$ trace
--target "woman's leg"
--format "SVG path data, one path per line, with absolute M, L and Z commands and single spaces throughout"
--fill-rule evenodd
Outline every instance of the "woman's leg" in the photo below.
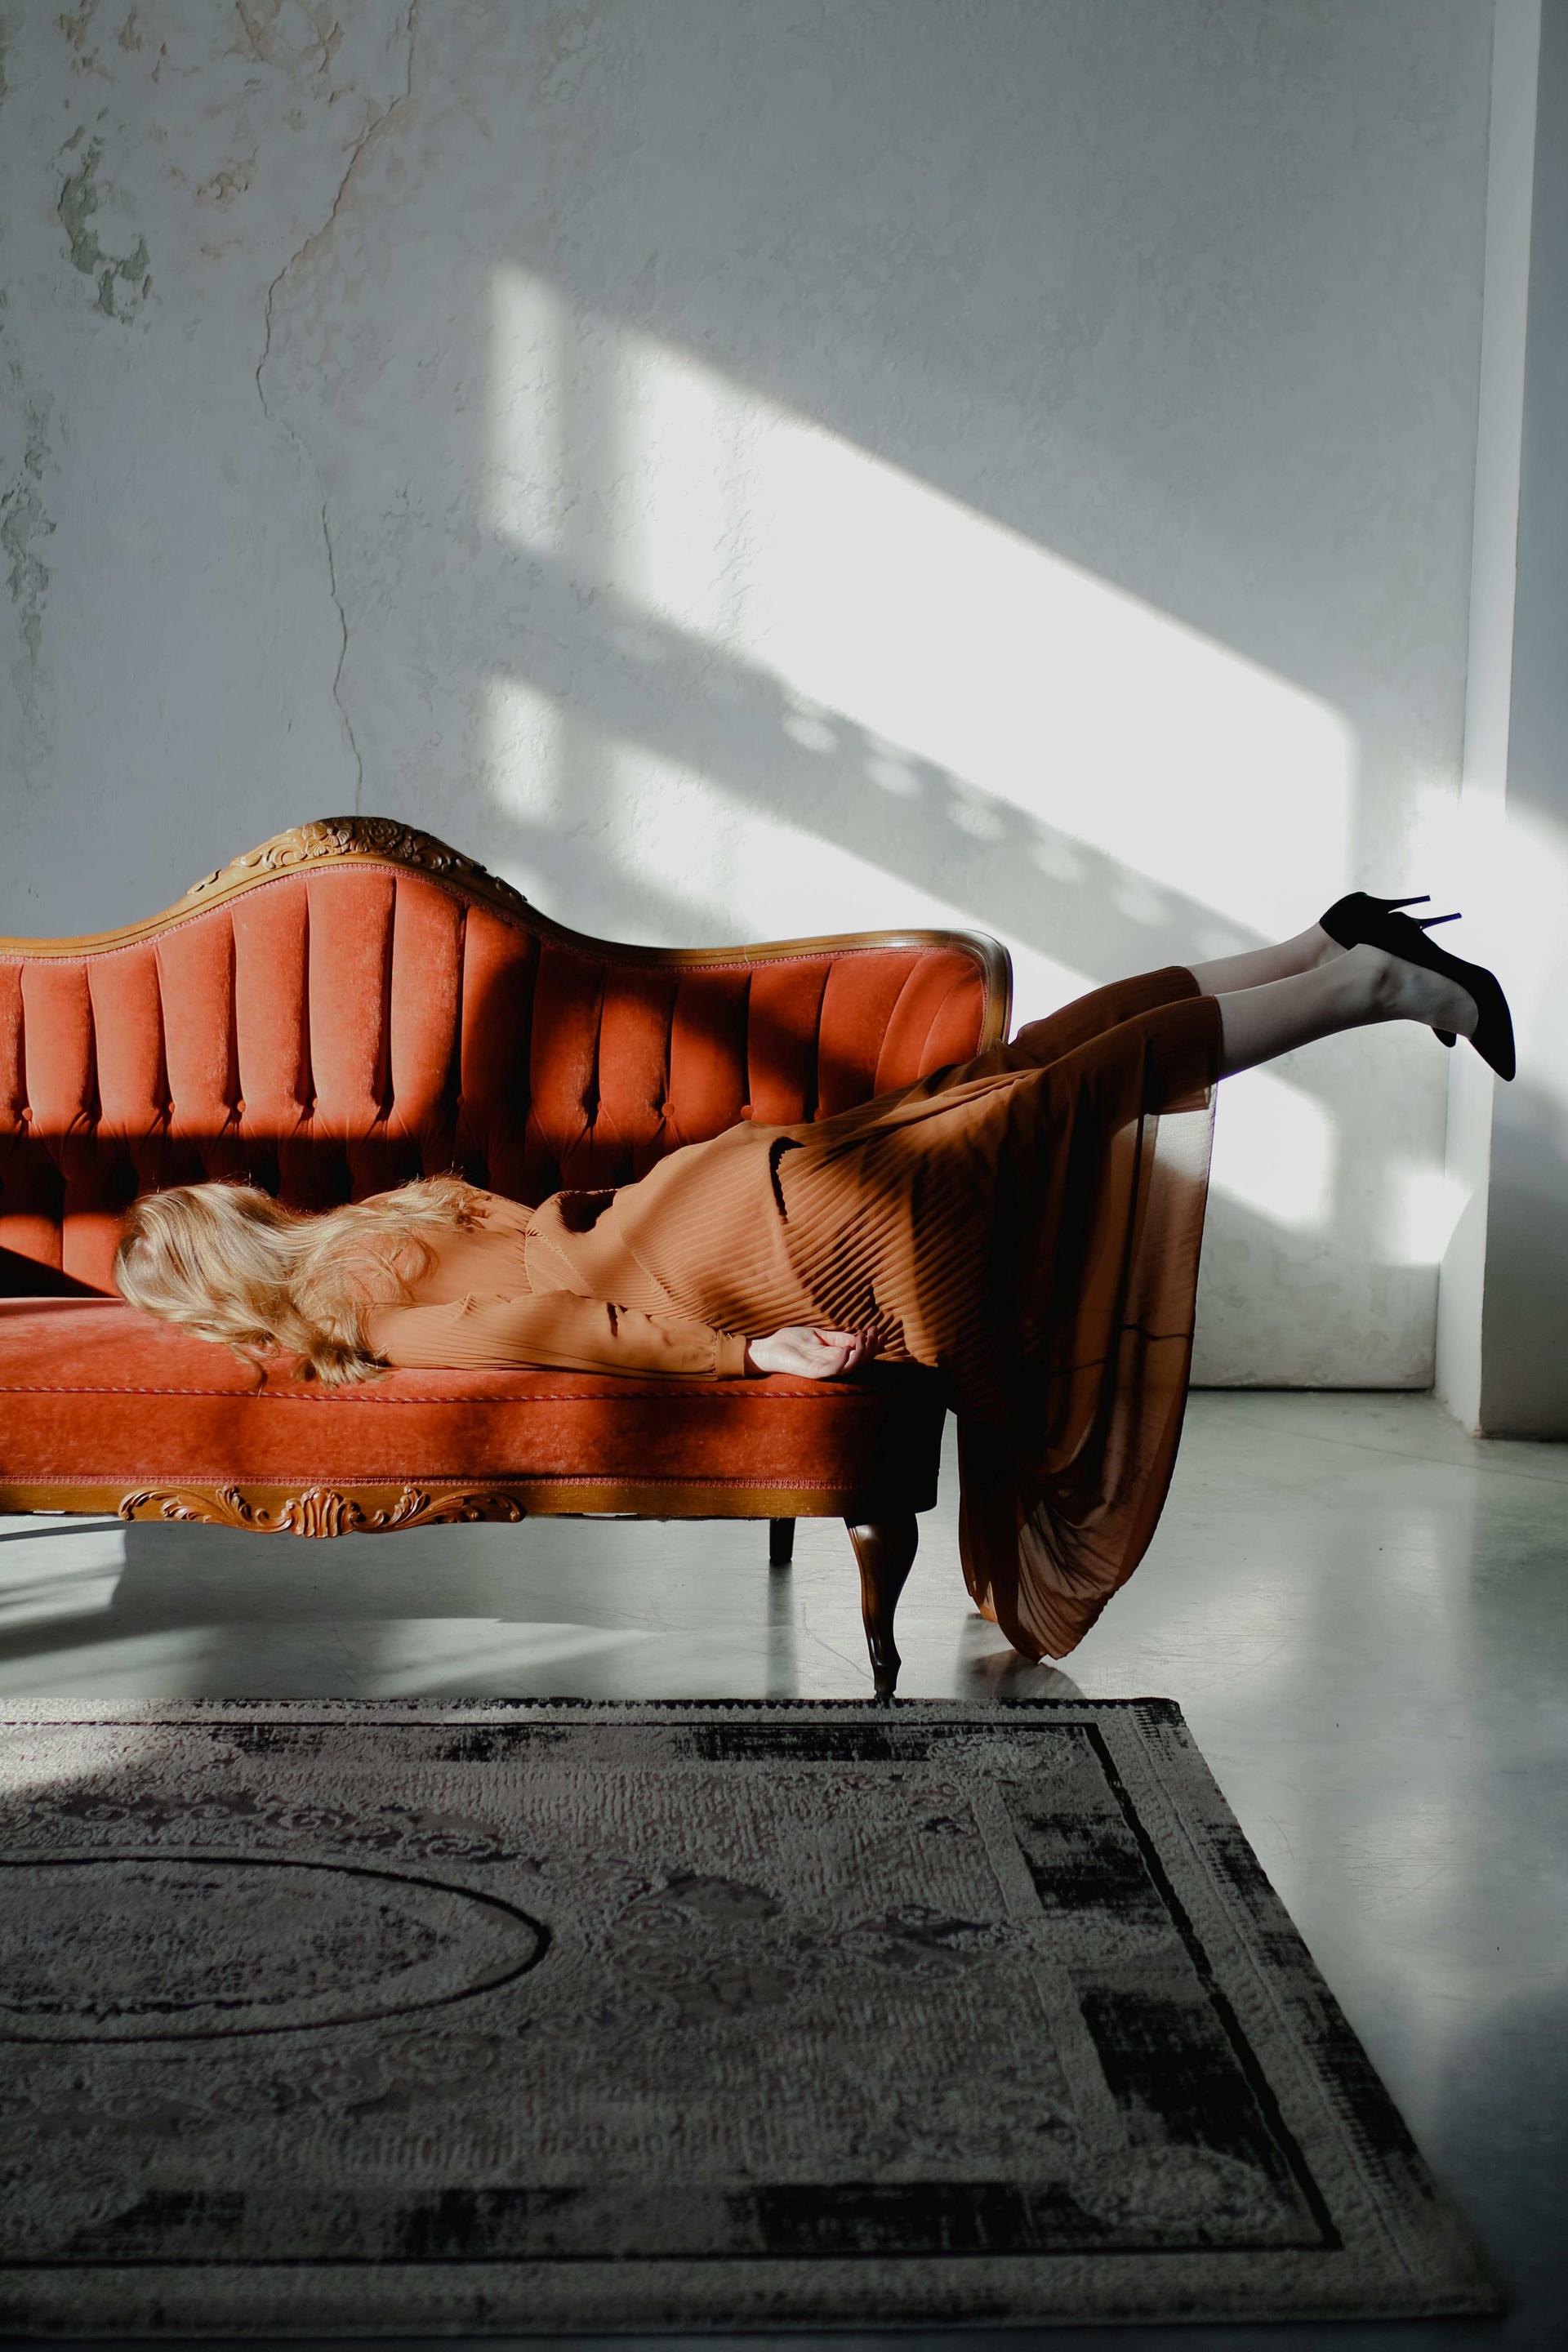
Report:
M 1152 1009 L 1187 999 L 1188 983 L 1221 1004 L 1225 1041 L 1220 1076 L 1231 1075 L 1340 1030 L 1405 1017 L 1469 1036 L 1479 1018 L 1473 1002 L 1457 984 L 1366 945 L 1345 950 L 1315 923 L 1301 933 L 1272 946 L 1184 966 L 1170 965 L 1107 983 L 1020 1027 L 1011 1040 L 879 1099 L 889 1104 L 999 1071 L 1047 1065 Z
M 963 1066 L 958 1076 L 977 1076 L 994 1068 L 1046 1064 L 1140 1013 L 1188 993 L 1189 980 L 1200 994 L 1215 995 L 1244 990 L 1311 970 L 1346 952 L 1316 924 L 1302 933 L 1274 945 L 1198 964 L 1164 966 L 1104 983 L 1019 1028 L 1011 1043 Z M 944 1073 L 944 1083 L 953 1083 L 953 1074 Z
M 1479 1017 L 1473 1000 L 1458 982 L 1363 943 L 1299 971 L 1238 988 L 1204 991 L 1215 994 L 1221 1011 L 1222 1042 L 1219 1076 L 1226 1076 L 1267 1062 L 1302 1045 L 1342 1031 L 1395 1019 L 1409 1019 L 1470 1036 Z M 1196 978 L 1216 966 L 1191 967 Z
M 1189 966 L 1203 993 L 1218 995 L 1248 989 L 1283 978 L 1300 974 L 1339 958 L 1346 951 L 1316 923 L 1302 933 L 1275 945 Z

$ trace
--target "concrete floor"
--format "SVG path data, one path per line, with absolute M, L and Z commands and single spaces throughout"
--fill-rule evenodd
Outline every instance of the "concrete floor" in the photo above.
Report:
M 1556 2349 L 1568 2343 L 1568 2254 L 1562 2210 L 1568 2148 L 1568 1446 L 1468 1440 L 1426 1394 L 1195 1391 L 1167 1508 L 1146 1560 L 1065 1668 L 1027 1666 L 971 1608 L 957 1569 L 952 1454 L 898 1618 L 905 1696 L 1173 1696 L 1251 1843 L 1437 2176 L 1458 2200 L 1517 2297 L 1507 2319 L 1369 2326 L 995 2330 L 997 2346 L 1152 2352 L 1212 2336 L 1236 2352 Z M 868 1696 L 870 1687 L 848 1539 L 837 1522 L 801 1522 L 793 1570 L 770 1573 L 761 1526 L 568 1521 L 416 1531 L 386 1540 L 309 1544 L 195 1528 L 0 1519 L 0 1696 L 135 1697 L 313 1696 Z M 886 2345 L 887 2335 L 817 2340 Z M 910 2333 L 912 2347 L 955 2340 Z

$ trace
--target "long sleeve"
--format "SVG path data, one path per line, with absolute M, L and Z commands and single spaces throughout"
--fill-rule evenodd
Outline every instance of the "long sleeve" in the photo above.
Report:
M 445 1305 L 387 1306 L 375 1311 L 366 1333 L 374 1348 L 400 1368 L 493 1370 L 546 1368 L 654 1376 L 738 1379 L 745 1376 L 745 1337 L 690 1318 L 652 1314 L 567 1293 L 553 1292 L 518 1297 L 471 1295 Z

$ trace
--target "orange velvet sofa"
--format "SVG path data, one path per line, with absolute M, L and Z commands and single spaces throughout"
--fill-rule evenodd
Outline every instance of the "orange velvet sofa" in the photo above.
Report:
M 853 1539 L 877 1695 L 891 1697 L 898 1674 L 892 1614 L 916 1550 L 916 1515 L 935 1503 L 946 1398 L 941 1376 L 921 1367 L 872 1364 L 852 1380 L 658 1381 L 559 1372 L 412 1373 L 333 1394 L 273 1375 L 264 1390 L 228 1351 L 132 1312 L 113 1294 L 110 1266 L 121 1217 L 132 1197 L 174 1183 L 242 1175 L 298 1207 L 324 1208 L 446 1168 L 521 1201 L 636 1181 L 664 1153 L 753 1116 L 770 1124 L 825 1117 L 1005 1037 L 1012 981 L 1006 950 L 984 934 L 916 929 L 679 951 L 609 942 L 558 926 L 469 858 L 393 820 L 339 817 L 296 827 L 204 877 L 171 909 L 120 930 L 79 940 L 0 940 L 0 1513 L 109 1513 L 320 1538 L 540 1514 L 769 1519 L 771 1560 L 787 1563 L 796 1516 L 841 1516 Z

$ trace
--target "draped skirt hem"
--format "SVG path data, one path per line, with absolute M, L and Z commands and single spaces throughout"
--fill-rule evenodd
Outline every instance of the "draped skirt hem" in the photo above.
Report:
M 958 1423 L 961 1570 L 974 1603 L 1024 1655 L 1062 1657 L 1076 1646 L 1146 1553 L 1170 1488 L 1188 1390 L 1221 1044 L 1220 1009 L 1184 966 L 1170 966 L 1096 990 L 969 1062 L 942 1069 L 897 1097 L 824 1126 L 778 1161 L 791 1258 L 821 1322 L 847 1329 L 880 1320 L 889 1354 L 928 1363 L 948 1375 Z

